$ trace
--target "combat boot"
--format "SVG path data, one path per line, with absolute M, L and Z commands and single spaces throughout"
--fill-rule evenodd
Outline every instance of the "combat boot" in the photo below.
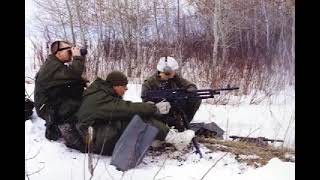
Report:
M 86 151 L 85 150 L 85 145 L 80 135 L 76 129 L 74 125 L 74 124 L 65 123 L 58 126 L 58 127 L 65 142 L 65 145 L 70 148 L 78 150 L 82 152 Z

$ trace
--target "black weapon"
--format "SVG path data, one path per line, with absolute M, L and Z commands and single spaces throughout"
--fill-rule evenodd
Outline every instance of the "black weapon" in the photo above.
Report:
M 230 88 L 212 89 L 210 89 L 192 90 L 182 89 L 170 89 L 156 90 L 152 90 L 146 91 L 144 95 L 142 97 L 145 101 L 149 101 L 158 102 L 164 100 L 166 100 L 170 102 L 174 100 L 179 100 L 198 99 L 203 99 L 214 98 L 214 95 L 219 95 L 221 90 L 222 91 L 226 91 L 237 90 L 240 88 L 238 87 L 234 87 Z
M 185 101 L 192 99 L 203 99 L 214 98 L 214 95 L 216 95 L 220 94 L 220 91 L 227 91 L 236 90 L 240 88 L 238 87 L 231 87 L 233 88 L 227 87 L 229 88 L 213 89 L 192 90 L 182 89 L 173 89 L 151 90 L 147 91 L 142 95 L 142 99 L 145 101 L 159 102 L 163 100 L 170 102 L 171 106 L 177 110 L 181 115 L 183 123 L 186 129 L 191 129 L 189 128 L 189 124 L 187 121 L 187 117 L 181 106 L 181 104 L 185 104 L 182 102 Z M 197 141 L 193 137 L 192 142 L 196 150 L 196 153 L 199 153 L 201 159 L 203 157 L 198 145 Z
M 284 142 L 283 140 L 271 139 L 270 139 L 263 137 L 250 137 L 234 136 L 230 136 L 228 137 L 234 139 L 232 140 L 239 139 L 239 141 L 253 143 L 259 145 L 266 146 L 268 141 L 272 142 L 270 143 L 277 142 Z

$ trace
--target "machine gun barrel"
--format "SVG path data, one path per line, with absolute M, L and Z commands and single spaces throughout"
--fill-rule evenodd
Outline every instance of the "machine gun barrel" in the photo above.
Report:
M 189 91 L 185 89 L 172 89 L 156 90 L 152 90 L 146 91 L 146 93 L 141 97 L 144 99 L 148 101 L 160 101 L 164 99 L 168 101 L 174 100 L 193 99 L 203 99 L 214 98 L 214 95 L 216 95 L 220 94 L 220 91 L 226 91 L 237 90 L 240 88 L 238 87 L 233 87 L 231 88 L 211 89 L 207 89 L 193 90 Z
M 282 140 L 274 139 L 270 139 L 263 137 L 260 138 L 264 141 L 269 141 L 273 143 L 274 142 L 285 142 Z

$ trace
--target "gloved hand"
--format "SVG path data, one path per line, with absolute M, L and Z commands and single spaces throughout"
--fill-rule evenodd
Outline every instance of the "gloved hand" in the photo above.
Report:
M 161 114 L 165 114 L 169 113 L 171 107 L 170 103 L 165 101 L 161 101 L 161 102 L 155 104 L 157 108 L 159 113 Z
M 155 104 L 155 103 L 151 101 L 147 101 L 146 103 L 151 104 Z
M 193 91 L 198 89 L 194 86 L 189 86 L 187 89 L 187 91 Z

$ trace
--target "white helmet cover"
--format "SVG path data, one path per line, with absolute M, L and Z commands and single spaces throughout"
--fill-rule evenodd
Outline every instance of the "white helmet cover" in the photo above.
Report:
M 169 57 L 168 55 L 167 60 L 167 62 L 165 57 L 161 57 L 157 65 L 157 70 L 161 72 L 168 72 L 177 70 L 179 67 L 178 63 L 173 57 Z

